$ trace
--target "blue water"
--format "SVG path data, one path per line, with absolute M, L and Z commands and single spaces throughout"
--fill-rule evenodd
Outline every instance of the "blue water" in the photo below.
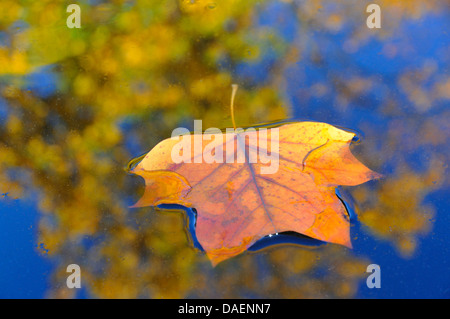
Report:
M 36 231 L 38 219 L 38 212 L 35 206 L 32 202 L 9 198 L 8 195 L 3 195 L 0 201 L 0 267 L 2 275 L 0 277 L 0 298 L 37 298 L 44 297 L 49 285 L 48 279 L 53 269 L 52 265 L 49 259 L 45 257 L 45 247 L 38 244 Z

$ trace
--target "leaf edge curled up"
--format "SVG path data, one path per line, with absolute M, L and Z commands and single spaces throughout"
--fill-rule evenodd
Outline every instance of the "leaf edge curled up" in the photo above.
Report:
M 156 206 L 162 204 L 177 204 L 189 207 L 193 205 L 185 200 L 186 195 L 190 192 L 191 187 L 188 181 L 181 175 L 175 172 L 167 170 L 147 171 L 147 170 L 135 168 L 130 172 L 143 178 L 145 182 L 145 188 L 144 193 L 140 199 L 133 205 L 129 208 L 135 208 L 149 206 Z

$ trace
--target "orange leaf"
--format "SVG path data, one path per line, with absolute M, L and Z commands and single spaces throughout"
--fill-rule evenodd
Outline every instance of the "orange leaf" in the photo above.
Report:
M 167 139 L 159 143 L 131 172 L 145 178 L 146 191 L 135 207 L 164 204 L 179 204 L 195 207 L 198 213 L 196 228 L 197 239 L 205 250 L 213 265 L 243 252 L 260 238 L 273 233 L 292 231 L 320 240 L 340 244 L 351 248 L 349 219 L 345 208 L 335 193 L 337 185 L 356 185 L 381 176 L 363 165 L 351 153 L 348 147 L 355 135 L 325 123 L 309 122 L 296 122 L 268 129 L 266 151 L 272 148 L 272 137 L 278 137 L 278 168 L 276 172 L 263 174 L 263 169 L 271 167 L 266 158 L 257 151 L 257 144 L 262 130 L 213 135 L 197 134 L 183 136 L 193 145 L 187 157 L 191 162 L 175 163 L 172 159 L 172 151 L 178 152 L 179 139 Z M 246 155 L 241 164 L 226 151 L 232 146 Z M 221 163 L 207 163 L 203 157 L 206 153 L 221 159 Z M 205 137 L 212 142 L 198 142 Z M 256 161 L 250 160 L 253 155 Z

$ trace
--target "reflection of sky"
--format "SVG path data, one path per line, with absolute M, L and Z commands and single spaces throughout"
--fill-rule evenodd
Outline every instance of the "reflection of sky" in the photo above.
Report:
M 381 266 L 381 289 L 368 289 L 364 281 L 360 282 L 359 298 L 450 298 L 450 277 L 448 273 L 450 266 L 450 256 L 449 251 L 450 237 L 449 233 L 450 217 L 448 210 L 450 202 L 448 189 L 431 193 L 425 200 L 425 203 L 431 203 L 435 205 L 436 213 L 433 229 L 428 236 L 421 238 L 417 251 L 412 258 L 408 259 L 401 258 L 390 243 L 378 241 L 363 231 L 363 227 L 359 225 L 352 228 L 352 236 L 359 238 L 353 242 L 354 254 L 369 257 L 372 262 Z
M 380 130 L 385 129 L 390 120 L 377 109 L 388 94 L 395 94 L 398 99 L 408 105 L 407 98 L 395 90 L 399 73 L 420 67 L 429 59 L 434 59 L 442 75 L 448 74 L 449 57 L 442 53 L 448 51 L 450 22 L 446 11 L 439 14 L 429 14 L 421 20 L 406 21 L 393 37 L 381 42 L 374 38 L 354 53 L 344 53 L 341 45 L 348 36 L 348 29 L 334 35 L 325 31 L 311 32 L 316 45 L 320 46 L 328 64 L 320 67 L 309 64 L 302 64 L 312 52 L 305 52 L 306 57 L 286 72 L 287 96 L 293 106 L 294 117 L 322 121 L 358 130 L 363 122 L 369 121 Z M 432 233 L 421 239 L 417 253 L 411 259 L 402 259 L 391 243 L 379 241 L 367 233 L 359 223 L 352 227 L 352 235 L 357 235 L 358 240 L 354 241 L 354 253 L 358 256 L 368 257 L 371 261 L 380 265 L 382 273 L 382 289 L 368 289 L 362 280 L 358 297 L 364 298 L 381 297 L 450 297 L 449 255 L 450 236 L 448 229 L 450 218 L 448 212 L 450 191 L 441 190 L 430 194 L 425 201 L 434 205 L 437 211 Z M 42 256 L 46 252 L 37 247 L 37 237 L 36 233 L 38 214 L 35 202 L 9 199 L 3 196 L 0 200 L 0 297 L 43 297 L 47 287 L 48 274 L 52 271 L 51 262 Z M 328 83 L 332 74 L 345 74 L 351 72 L 358 76 L 378 76 L 375 85 L 366 96 L 362 96 L 357 102 L 351 101 L 347 110 L 339 111 L 334 106 L 336 92 L 317 98 L 298 95 L 298 88 L 306 88 L 317 82 Z M 295 36 L 294 14 L 283 4 L 277 4 L 262 12 L 258 21 L 262 26 L 274 28 L 288 41 Z M 241 64 L 236 69 L 237 76 L 258 84 L 268 78 L 271 64 L 275 62 L 276 52 L 268 47 L 259 63 Z M 58 78 L 48 67 L 26 77 L 24 86 L 44 98 L 58 91 Z M 380 53 L 386 43 L 412 47 L 411 55 L 388 58 Z M 126 132 L 127 147 L 133 154 L 140 148 L 132 137 L 133 125 L 124 120 L 120 127 Z M 409 159 L 419 169 L 423 154 L 412 153 Z M 0 100 L 0 117 L 4 118 L 8 111 L 4 101 Z M 445 103 L 441 101 L 430 111 L 443 109 Z M 307 74 L 305 78 L 297 79 L 297 74 Z M 384 166 L 388 170 L 389 162 Z
M 0 201 L 0 268 L 1 272 L 0 281 L 0 298 L 30 298 L 43 297 L 47 287 L 47 281 L 52 268 L 50 263 L 46 258 L 42 258 L 38 252 L 36 230 L 37 226 L 38 216 L 35 206 L 28 202 L 20 200 L 14 200 L 3 197 Z M 44 255 L 45 250 L 41 250 Z
M 51 68 L 42 68 L 39 72 L 33 73 L 26 77 L 26 82 L 25 86 L 27 89 L 32 91 L 40 97 L 45 98 L 54 94 L 58 87 L 58 77 L 52 72 Z

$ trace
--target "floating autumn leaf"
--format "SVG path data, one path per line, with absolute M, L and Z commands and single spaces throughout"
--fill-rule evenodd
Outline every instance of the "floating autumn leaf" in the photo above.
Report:
M 266 129 L 229 130 L 224 134 L 219 130 L 208 130 L 202 134 L 185 135 L 164 140 L 154 147 L 131 172 L 145 178 L 146 189 L 143 196 L 133 207 L 153 206 L 164 204 L 178 204 L 197 209 L 196 236 L 213 265 L 241 253 L 262 237 L 279 232 L 292 231 L 320 240 L 351 247 L 349 219 L 345 208 L 334 192 L 338 185 L 357 185 L 381 176 L 359 162 L 350 152 L 349 146 L 355 134 L 337 128 L 328 124 L 315 122 L 296 122 Z

